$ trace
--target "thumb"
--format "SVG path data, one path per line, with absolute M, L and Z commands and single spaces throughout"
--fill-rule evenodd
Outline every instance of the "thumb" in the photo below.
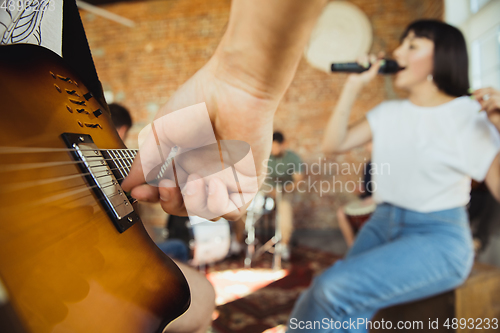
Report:
M 124 180 L 121 185 L 124 191 L 130 191 L 134 188 L 145 183 L 146 182 L 140 159 L 140 153 L 139 151 L 132 165 L 129 173 Z
M 379 59 L 372 65 L 368 71 L 373 78 L 378 72 L 380 68 L 384 63 L 385 65 L 385 59 Z

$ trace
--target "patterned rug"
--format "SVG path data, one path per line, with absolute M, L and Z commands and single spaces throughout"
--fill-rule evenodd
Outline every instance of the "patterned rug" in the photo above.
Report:
M 216 289 L 218 318 L 212 323 L 212 332 L 221 333 L 273 333 L 284 332 L 288 317 L 299 294 L 309 285 L 313 277 L 334 263 L 340 257 L 303 246 L 293 249 L 290 263 L 283 263 L 281 270 L 272 271 L 272 255 L 267 253 L 260 257 L 252 263 L 252 269 L 243 269 L 243 258 L 223 261 L 209 268 L 207 276 Z

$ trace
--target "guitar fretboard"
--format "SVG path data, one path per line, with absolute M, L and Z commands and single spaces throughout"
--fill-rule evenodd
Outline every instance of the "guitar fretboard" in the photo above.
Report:
M 131 166 L 139 150 L 125 149 L 111 149 L 109 150 L 101 150 L 101 152 L 105 157 L 116 178 L 120 180 L 120 182 L 129 174 Z

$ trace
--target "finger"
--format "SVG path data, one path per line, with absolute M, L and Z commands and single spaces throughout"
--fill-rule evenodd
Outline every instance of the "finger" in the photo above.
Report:
M 500 112 L 498 111 L 491 111 L 493 112 L 489 112 L 487 115 L 489 119 L 492 123 L 497 123 L 499 121 L 500 117 Z
M 228 194 L 228 190 L 225 184 L 218 178 L 212 178 L 209 183 L 209 188 L 207 204 L 208 209 L 216 215 L 221 216 L 238 208 L 234 202 L 230 199 Z
M 140 152 L 139 152 L 133 162 L 129 173 L 122 183 L 121 186 L 125 191 L 130 191 L 135 187 L 145 183 L 145 179 L 144 174 L 142 170 L 142 165 L 140 159 Z
M 162 132 L 163 120 L 166 116 L 161 117 L 141 130 L 138 140 L 139 142 L 140 159 L 143 173 L 146 182 L 155 181 L 156 177 L 159 173 L 161 168 L 166 161 L 171 151 L 171 149 L 174 145 L 171 141 L 161 135 Z
M 488 118 L 491 123 L 499 130 L 500 130 L 500 112 L 491 112 L 489 113 L 488 114 Z
M 500 111 L 500 97 L 495 96 L 493 97 L 492 97 L 482 103 L 481 104 L 484 110 L 489 113 L 493 112 Z
M 168 213 L 179 216 L 187 216 L 187 212 L 186 210 L 181 192 L 179 188 L 175 186 L 175 182 L 171 180 L 162 180 L 159 185 L 160 204 L 161 204 L 163 210 Z
M 209 220 L 214 218 L 219 215 L 210 212 L 207 206 L 207 190 L 205 180 L 198 175 L 194 174 L 188 177 L 188 181 L 181 189 L 185 206 L 189 216 L 198 216 Z
M 480 105 L 481 107 L 480 111 L 485 110 L 485 107 L 484 107 L 486 103 L 486 101 L 482 99 L 478 99 L 477 101 Z
M 131 191 L 131 196 L 136 199 L 140 201 L 151 202 L 157 202 L 159 201 L 159 197 L 158 188 L 154 186 L 146 184 L 145 184 L 134 187 Z
M 231 221 L 235 221 L 239 219 L 245 214 L 247 209 L 251 203 L 251 199 L 254 197 L 250 198 L 246 198 L 247 202 L 244 206 L 238 208 L 222 216 L 224 218 Z M 230 198 L 232 196 L 231 194 Z
M 370 64 L 374 64 L 377 60 L 377 58 L 374 54 L 370 54 L 369 57 Z
M 493 88 L 489 87 L 485 88 L 482 88 L 478 89 L 473 92 L 474 97 L 479 101 L 479 100 L 483 100 L 484 96 L 493 94 L 495 92 Z
M 368 74 L 371 78 L 375 77 L 379 70 L 382 64 L 385 60 L 381 59 L 375 62 L 367 72 L 370 74 Z

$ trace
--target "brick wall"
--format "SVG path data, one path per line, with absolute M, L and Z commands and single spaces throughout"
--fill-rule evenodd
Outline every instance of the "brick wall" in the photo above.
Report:
M 111 4 L 101 7 L 137 22 L 133 29 L 82 11 L 82 17 L 99 75 L 105 89 L 113 92 L 115 101 L 124 105 L 131 110 L 135 124 L 127 144 L 131 147 L 136 146 L 137 132 L 150 121 L 160 106 L 166 102 L 172 93 L 207 61 L 215 49 L 225 29 L 228 20 L 230 5 L 230 0 L 167 0 Z M 337 188 L 321 195 L 316 192 L 299 195 L 295 210 L 297 228 L 327 228 L 336 226 L 335 210 L 354 196 L 344 190 L 348 181 L 358 181 L 359 176 L 352 166 L 357 167 L 370 157 L 365 148 L 360 148 L 343 155 L 323 157 L 319 148 L 324 128 L 338 97 L 346 77 L 344 74 L 327 74 L 313 68 L 302 58 L 297 73 L 276 114 L 275 128 L 284 132 L 288 137 L 289 147 L 299 153 L 306 163 L 336 163 L 340 166 L 349 167 L 350 174 L 344 175 L 346 170 L 318 175 L 311 174 L 307 176 L 311 183 L 323 180 L 332 185 L 334 175 L 337 182 Z M 372 52 L 384 51 L 389 54 L 397 47 L 400 35 L 408 23 L 418 18 L 442 18 L 444 7 L 443 0 L 352 0 L 351 2 L 363 10 L 372 22 L 374 36 Z M 385 99 L 405 96 L 402 92 L 394 90 L 391 78 L 380 76 L 365 88 L 354 107 L 351 118 L 352 122 L 361 119 L 367 111 Z

